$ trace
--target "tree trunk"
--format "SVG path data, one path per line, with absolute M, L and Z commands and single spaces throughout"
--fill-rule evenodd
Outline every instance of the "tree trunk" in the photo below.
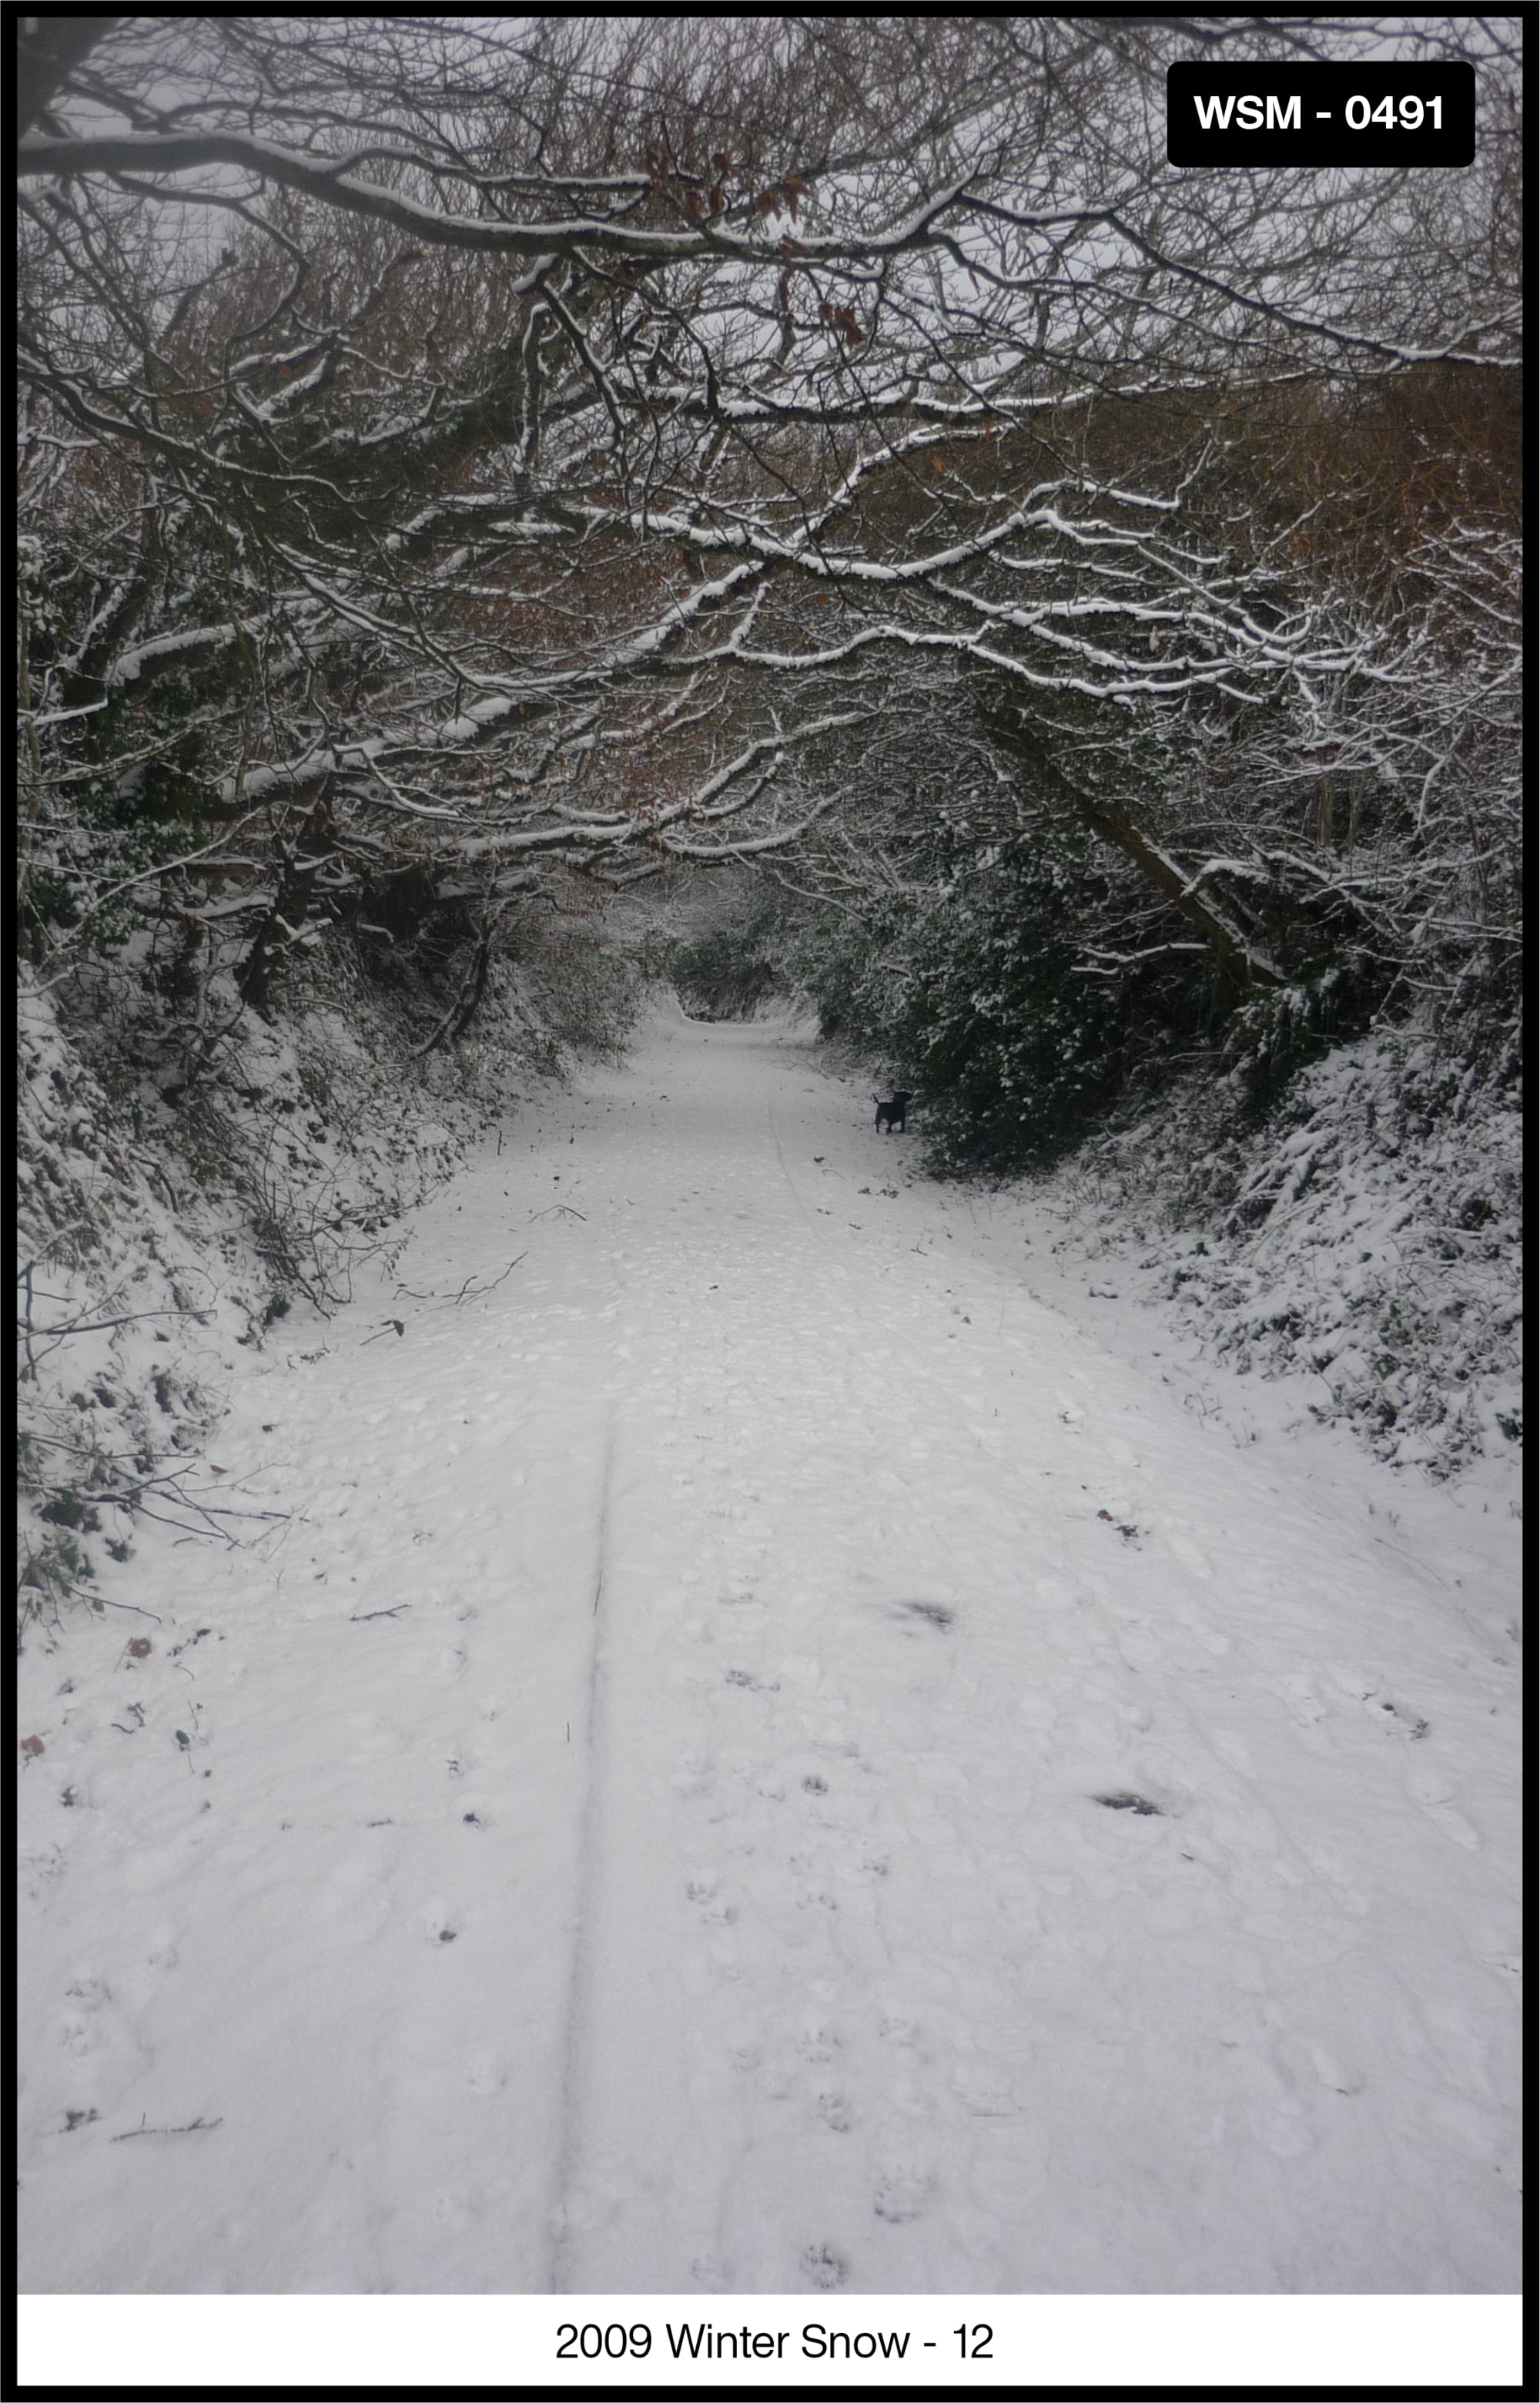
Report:
M 989 732 L 1025 764 L 1034 779 L 1060 804 L 1099 838 L 1117 848 L 1202 936 L 1226 973 L 1245 986 L 1277 989 L 1286 981 L 1275 965 L 1185 877 L 1182 870 L 1142 829 L 1126 801 L 1097 801 L 1072 784 L 1043 749 L 1021 730 L 996 717 L 985 720 Z
M 284 854 L 275 897 L 237 973 L 237 988 L 243 1002 L 260 1010 L 267 1006 L 275 963 L 293 943 L 308 917 L 318 870 L 332 846 L 332 824 L 328 795 L 322 793 L 291 850 Z

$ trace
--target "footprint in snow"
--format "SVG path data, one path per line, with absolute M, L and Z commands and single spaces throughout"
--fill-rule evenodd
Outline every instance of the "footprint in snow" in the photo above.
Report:
M 1321 1701 L 1309 1676 L 1299 1672 L 1283 1676 L 1280 1689 L 1285 1698 L 1289 1714 L 1296 1725 L 1307 1730 L 1318 1728 L 1327 1715 L 1325 1706 Z
M 706 1919 L 715 1924 L 729 1925 L 736 1922 L 738 1915 L 737 1908 L 733 1903 L 720 1896 L 718 1882 L 714 1876 L 705 1875 L 688 1881 L 685 1888 L 687 1898 L 700 1909 Z
M 927 2174 L 908 2167 L 895 2167 L 881 2177 L 874 2200 L 875 2215 L 893 2224 L 904 2224 L 922 2216 L 926 2207 L 932 2182 Z
M 818 2117 L 832 2132 L 839 2133 L 849 2132 L 854 2122 L 853 2109 L 846 2098 L 837 2093 L 823 2092 L 817 2097 L 816 2107 Z
M 832 2060 L 842 2041 L 839 2029 L 826 2022 L 810 2022 L 799 2031 L 797 2042 L 798 2052 L 811 2063 L 826 2063 Z
M 76 1979 L 65 1990 L 67 1998 L 79 2007 L 62 2015 L 60 2022 L 60 2041 L 65 2050 L 83 2059 L 94 2049 L 98 2031 L 93 2024 L 94 2015 L 112 2000 L 104 1981 L 88 1977 Z
M 27 1884 L 29 1898 L 35 1902 L 39 1901 L 62 1874 L 65 1866 L 63 1852 L 57 1846 L 49 1846 L 36 1854 L 26 1857 L 21 1864 Z
M 809 2244 L 800 2257 L 799 2266 L 803 2278 L 819 2291 L 832 2291 L 845 2285 L 849 2276 L 849 2264 L 828 2244 Z

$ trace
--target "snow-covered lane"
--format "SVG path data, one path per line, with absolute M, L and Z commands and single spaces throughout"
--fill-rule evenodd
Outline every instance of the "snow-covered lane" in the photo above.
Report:
M 630 1064 L 548 1100 L 423 1213 L 392 1283 L 334 1324 L 326 1357 L 245 1375 L 216 1449 L 243 1504 L 297 1514 L 240 1553 L 146 1544 L 118 1591 L 161 1613 L 148 1660 L 122 1660 L 124 1621 L 22 1664 L 46 1753 L 22 1781 L 28 1865 L 22 2286 L 142 2291 L 1503 2291 L 1517 2284 L 1517 1669 L 1436 1576 L 1305 1481 L 1285 1446 L 1241 1452 L 1024 1290 L 1020 1271 L 970 1240 L 966 1208 L 895 1173 L 905 1148 L 784 1035 L 659 1020 Z

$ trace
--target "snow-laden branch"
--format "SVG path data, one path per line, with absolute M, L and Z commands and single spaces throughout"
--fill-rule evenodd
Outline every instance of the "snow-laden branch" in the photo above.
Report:
M 739 233 L 728 225 L 658 229 L 617 218 L 580 215 L 529 224 L 436 208 L 353 172 L 364 158 L 385 157 L 397 165 L 440 173 L 419 153 L 402 149 L 382 154 L 378 145 L 334 159 L 229 130 L 190 132 L 139 132 L 79 136 L 29 132 L 17 145 L 17 174 L 21 180 L 78 178 L 95 174 L 171 177 L 215 166 L 243 169 L 260 180 L 393 227 L 421 242 L 529 261 L 529 289 L 559 261 L 592 253 L 651 264 L 715 258 L 757 265 L 780 262 L 780 245 L 758 232 Z M 796 253 L 805 263 L 879 263 L 924 243 L 940 219 L 963 201 L 975 179 L 971 172 L 884 227 L 859 235 L 798 237 Z M 194 206 L 208 200 L 206 191 L 161 185 L 159 197 Z M 1055 214 L 1090 223 L 1106 214 L 1096 206 Z

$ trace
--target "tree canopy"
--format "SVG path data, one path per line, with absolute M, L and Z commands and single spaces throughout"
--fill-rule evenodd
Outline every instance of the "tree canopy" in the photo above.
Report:
M 461 910 L 480 967 L 508 913 L 724 859 L 774 864 L 826 899 L 946 882 L 959 857 L 1029 845 L 1078 896 L 1064 972 L 1097 982 L 1201 978 L 1226 1010 L 1347 1017 L 1402 993 L 1504 1013 L 1513 1001 L 1517 908 L 1519 143 L 1516 20 L 1133 15 L 1117 18 L 74 17 L 19 19 L 21 924 L 32 960 L 51 974 L 144 920 L 174 921 L 199 967 L 266 1007 L 286 956 L 339 929 L 384 942 L 408 894 Z M 1469 170 L 1176 170 L 1164 160 L 1163 76 L 1180 56 L 1367 58 L 1386 50 L 1477 63 L 1481 138 Z

